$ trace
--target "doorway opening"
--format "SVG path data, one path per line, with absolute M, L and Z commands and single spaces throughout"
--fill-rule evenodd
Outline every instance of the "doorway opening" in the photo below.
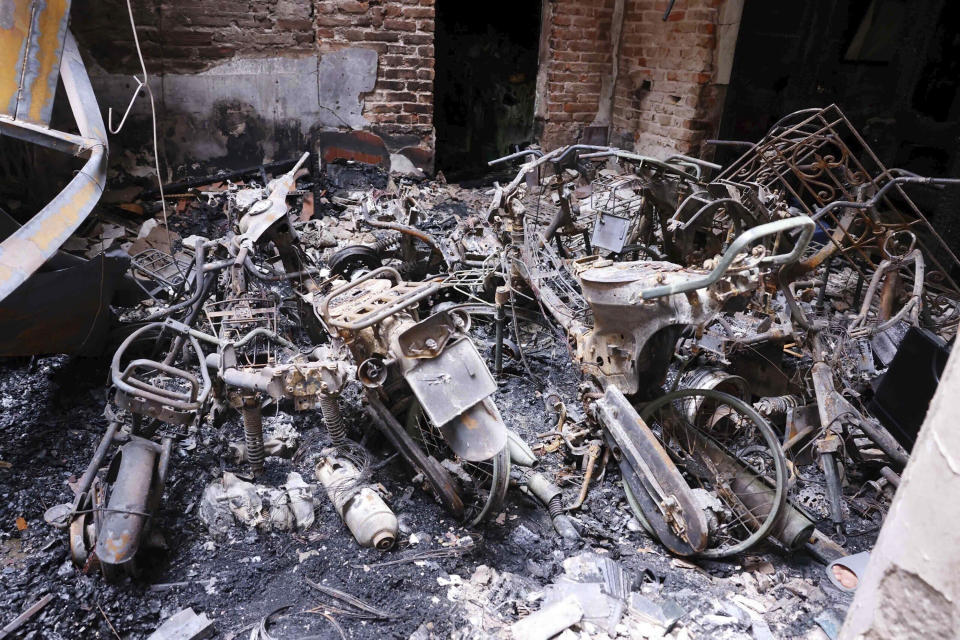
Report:
M 510 152 L 517 145 L 524 146 L 534 139 L 534 110 L 541 15 L 541 0 L 491 0 L 481 3 L 458 0 L 439 0 L 436 7 L 434 111 L 436 134 L 436 166 L 450 179 L 457 180 L 479 176 L 487 171 L 487 161 Z

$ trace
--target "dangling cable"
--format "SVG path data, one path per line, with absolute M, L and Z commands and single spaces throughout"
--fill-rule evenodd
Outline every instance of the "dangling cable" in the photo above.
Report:
M 168 242 L 169 256 L 173 257 L 173 247 L 168 220 L 163 187 L 163 182 L 160 167 L 157 132 L 157 123 L 155 103 L 139 41 L 136 25 L 130 0 L 126 0 L 135 47 L 138 56 L 143 76 L 141 84 L 146 90 L 150 103 L 152 126 L 152 137 L 156 175 L 161 202 L 162 214 Z M 120 125 L 121 128 L 126 118 L 126 113 Z M 176 260 L 172 263 L 180 270 Z M 139 92 L 141 87 L 138 87 L 135 94 Z M 130 107 L 126 110 L 129 114 Z

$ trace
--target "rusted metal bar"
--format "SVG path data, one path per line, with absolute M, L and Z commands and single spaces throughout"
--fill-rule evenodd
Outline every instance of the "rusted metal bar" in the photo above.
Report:
M 77 487 L 77 493 L 73 503 L 71 511 L 75 512 L 80 508 L 97 472 L 105 459 L 108 450 L 116 435 L 119 424 L 117 421 L 112 421 L 97 448 L 92 459 L 80 480 Z
M 750 149 L 751 151 L 756 145 L 756 143 L 752 142 L 736 140 L 707 139 L 703 141 L 706 145 L 725 146 L 732 146 Z
M 53 599 L 54 595 L 48 593 L 5 626 L 0 631 L 0 640 L 7 637 L 40 611 Z
M 84 157 L 88 156 L 93 148 L 99 145 L 100 141 L 22 121 L 11 120 L 0 116 L 0 134 L 50 148 L 73 156 Z
M 424 473 L 428 482 L 437 493 L 437 497 L 446 509 L 459 519 L 464 513 L 464 504 L 455 487 L 449 473 L 435 458 L 426 454 L 416 443 L 403 427 L 377 397 L 374 390 L 366 393 L 370 415 L 373 419 L 374 423 L 411 466 Z
M 600 445 L 596 443 L 589 447 L 583 480 L 581 489 L 575 502 L 564 508 L 567 510 L 574 510 L 579 508 L 584 502 L 589 491 L 589 487 L 600 452 Z

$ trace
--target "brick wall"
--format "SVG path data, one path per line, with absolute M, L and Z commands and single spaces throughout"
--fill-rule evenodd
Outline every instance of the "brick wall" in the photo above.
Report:
M 719 0 L 687 0 L 677 4 L 665 23 L 662 19 L 665 3 L 657 0 L 626 0 L 625 22 L 621 44 L 620 70 L 614 98 L 612 142 L 625 146 L 632 146 L 640 152 L 661 156 L 674 152 L 697 154 L 702 140 L 710 136 L 718 121 L 722 93 L 713 82 L 713 64 Z
M 195 72 L 238 55 L 251 56 L 283 52 L 288 55 L 315 51 L 316 43 L 313 16 L 313 0 L 132 0 L 141 46 L 149 72 L 154 74 Z M 84 49 L 108 72 L 139 72 L 139 65 L 134 48 L 125 0 L 73 0 L 71 27 Z
M 394 0 L 390 1 L 325 0 L 315 2 L 317 37 L 321 53 L 345 47 L 359 47 L 376 50 L 380 55 L 375 90 L 365 97 L 364 116 L 376 125 L 376 129 L 386 135 L 412 134 L 422 137 L 431 135 L 433 124 L 434 35 L 435 25 L 434 0 Z
M 362 116 L 370 122 L 370 129 L 385 139 L 391 151 L 406 147 L 433 148 L 435 0 L 133 0 L 148 67 L 153 74 L 190 74 L 235 57 L 310 56 L 345 48 L 372 49 L 378 53 L 375 87 L 363 96 Z M 719 8 L 725 0 L 685 0 L 676 4 L 668 22 L 661 21 L 668 0 L 626 0 L 610 129 L 611 143 L 661 157 L 672 152 L 698 153 L 700 142 L 716 129 L 724 90 L 714 83 L 714 59 Z M 543 92 L 538 109 L 542 144 L 548 148 L 575 141 L 597 115 L 603 82 L 610 77 L 612 65 L 611 29 L 616 0 L 543 0 L 548 3 L 541 71 Z M 124 0 L 74 0 L 73 27 L 86 50 L 109 74 L 137 71 Z M 300 131 L 312 130 L 309 122 Z
M 724 90 L 714 83 L 714 56 L 718 9 L 724 0 L 687 0 L 676 4 L 667 22 L 662 20 L 667 0 L 625 0 L 624 19 L 619 55 L 619 71 L 615 86 L 610 139 L 611 144 L 662 157 L 674 152 L 699 154 L 701 141 L 710 136 L 717 126 Z M 542 142 L 548 148 L 577 141 L 583 126 L 592 123 L 597 111 L 602 79 L 611 73 L 610 21 L 615 0 L 555 0 L 552 13 L 547 68 L 547 93 Z
M 546 96 L 541 97 L 545 104 L 541 142 L 548 149 L 575 141 L 583 127 L 593 120 L 598 108 L 602 78 L 610 72 L 612 58 L 610 36 L 614 0 L 543 0 L 552 3 L 548 39 L 549 52 L 546 58 L 546 68 L 539 71 L 546 74 Z

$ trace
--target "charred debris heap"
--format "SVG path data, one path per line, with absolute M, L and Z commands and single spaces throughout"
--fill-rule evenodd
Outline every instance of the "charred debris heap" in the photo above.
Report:
M 314 497 L 326 495 L 360 545 L 390 550 L 399 528 L 365 443 L 380 437 L 407 463 L 411 480 L 469 528 L 480 533 L 521 490 L 541 502 L 562 539 L 593 535 L 577 514 L 591 488 L 602 482 L 624 493 L 635 520 L 673 556 L 727 559 L 766 543 L 828 563 L 842 558 L 849 520 L 884 508 L 906 462 L 958 324 L 957 258 L 908 197 L 910 186 L 957 183 L 884 168 L 836 106 L 793 113 L 727 168 L 681 155 L 660 160 L 613 148 L 576 145 L 543 152 L 533 148 L 490 162 L 512 174 L 460 215 L 427 210 L 420 202 L 446 185 L 403 180 L 370 188 L 326 192 L 333 164 L 322 173 L 306 153 L 283 173 L 237 182 L 213 177 L 169 192 L 182 213 L 199 191 L 207 225 L 184 238 L 162 224 L 148 223 L 135 240 L 101 225 L 130 257 L 125 277 L 142 291 L 137 304 L 111 308 L 126 333 L 111 359 L 110 425 L 78 483 L 75 500 L 48 510 L 46 521 L 65 530 L 76 566 L 100 569 L 110 581 L 136 571 L 173 459 L 172 450 L 201 423 L 214 427 L 239 414 L 244 441 L 232 443 L 224 474 L 198 496 L 200 515 L 213 533 L 239 520 L 251 527 L 304 530 L 314 523 Z M 498 407 L 498 392 L 508 373 L 529 377 L 539 388 L 552 428 L 546 432 L 509 430 Z M 320 412 L 326 432 L 321 442 L 302 446 L 282 418 L 297 412 Z M 279 481 L 263 475 L 267 456 L 315 459 L 314 479 L 291 471 Z M 570 363 L 570 388 L 548 387 L 536 354 L 548 350 Z M 855 587 L 856 562 L 830 574 L 846 588 Z M 97 243 L 74 237 L 73 249 L 98 253 Z M 127 210 L 157 208 L 149 198 Z

